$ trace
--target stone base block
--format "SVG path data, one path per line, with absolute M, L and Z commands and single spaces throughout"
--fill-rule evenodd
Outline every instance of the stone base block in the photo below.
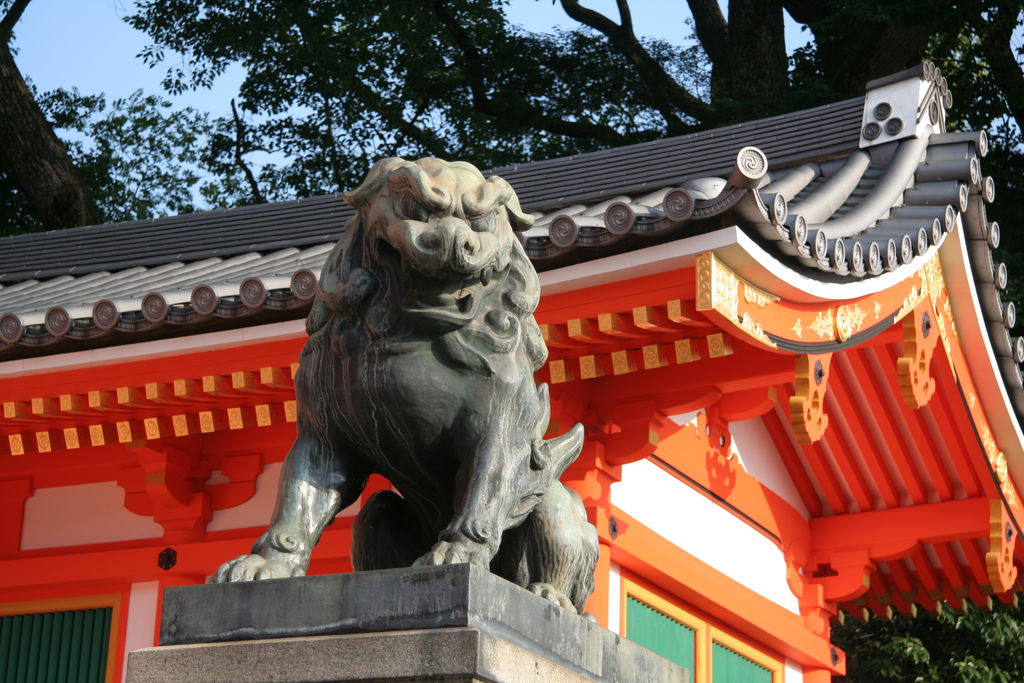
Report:
M 599 681 L 687 683 L 690 672 L 646 649 L 478 567 L 464 564 L 212 585 L 168 588 L 164 593 L 160 646 L 129 654 L 128 683 L 217 683 L 231 681 L 402 681 L 425 680 L 480 681 Z
M 483 682 L 590 683 L 598 679 L 558 664 L 533 652 L 474 628 L 442 628 L 367 634 L 305 637 L 157 647 L 132 653 L 129 658 L 128 679 L 129 683 L 278 683 L 325 683 L 329 682 L 442 680 L 456 682 Z

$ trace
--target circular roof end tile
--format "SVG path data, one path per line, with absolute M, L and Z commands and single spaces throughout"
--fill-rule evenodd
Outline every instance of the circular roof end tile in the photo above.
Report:
M 22 337 L 24 331 L 24 327 L 19 317 L 11 312 L 0 317 L 0 339 L 7 343 L 12 344 L 17 343 Z
M 44 317 L 44 326 L 50 334 L 56 337 L 63 337 L 70 331 L 72 324 L 72 320 L 68 310 L 61 306 L 54 306 L 47 311 Z
M 219 297 L 211 286 L 204 284 L 194 288 L 191 294 L 190 299 L 193 310 L 200 315 L 209 315 L 213 313 L 219 302 Z
M 791 220 L 791 239 L 794 244 L 799 247 L 806 244 L 808 235 L 807 223 L 803 216 L 797 215 Z
M 249 308 L 261 308 L 266 301 L 267 297 L 267 291 L 266 287 L 260 278 L 254 277 L 249 277 L 242 281 L 239 288 L 239 296 L 243 304 Z
M 312 299 L 316 294 L 317 291 L 318 279 L 315 273 L 308 269 L 304 268 L 295 272 L 291 278 L 290 287 L 293 294 L 299 299 L 304 301 Z
M 982 198 L 987 203 L 993 203 L 995 198 L 996 187 L 994 179 L 990 176 L 985 176 L 982 187 Z
M 909 235 L 903 235 L 900 240 L 898 251 L 899 259 L 899 263 L 903 265 L 907 264 L 913 259 L 914 253 L 914 247 L 912 239 Z M 927 245 L 927 236 L 924 237 L 925 249 Z M 920 232 L 918 238 L 920 241 Z
M 564 215 L 559 215 L 552 220 L 549 226 L 549 237 L 552 243 L 561 248 L 567 248 L 575 244 L 579 231 L 575 221 L 570 216 Z
M 1008 281 L 1008 270 L 1005 263 L 1000 262 L 995 265 L 994 272 L 994 281 L 997 288 L 1001 290 L 1006 288 Z
M 634 227 L 636 220 L 636 215 L 632 208 L 626 203 L 621 201 L 617 201 L 609 205 L 606 209 L 603 216 L 603 220 L 606 230 L 615 235 L 622 235 L 627 233 Z
M 662 204 L 662 208 L 663 212 L 668 219 L 674 222 L 682 222 L 687 220 L 692 216 L 695 205 L 695 201 L 693 196 L 688 190 L 682 189 L 675 189 L 666 194 Z
M 102 330 L 108 330 L 114 328 L 117 324 L 120 318 L 120 314 L 115 304 L 106 298 L 95 303 L 92 310 L 92 318 L 95 325 Z
M 156 292 L 152 292 L 143 297 L 141 307 L 141 311 L 144 318 L 151 323 L 158 323 L 163 321 L 166 317 L 169 311 L 169 306 L 164 296 Z
M 753 189 L 768 171 L 768 160 L 764 153 L 756 147 L 747 146 L 740 149 L 737 154 L 734 168 L 728 183 L 735 187 L 746 189 Z
M 998 248 L 1001 236 L 999 225 L 997 221 L 990 221 L 986 228 L 986 238 L 988 243 L 991 248 Z

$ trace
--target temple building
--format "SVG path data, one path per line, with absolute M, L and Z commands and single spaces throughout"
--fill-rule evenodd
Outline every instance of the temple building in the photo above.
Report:
M 583 422 L 585 450 L 562 479 L 581 495 L 601 540 L 596 587 L 586 608 L 601 624 L 684 665 L 697 683 L 823 683 L 846 670 L 845 654 L 830 642 L 830 622 L 842 610 L 877 615 L 1016 600 L 1024 471 L 1023 339 L 1010 336 L 1016 310 L 1000 298 L 1008 272 L 992 258 L 1000 227 L 985 217 L 996 184 L 983 172 L 986 134 L 945 129 L 952 98 L 942 74 L 928 64 L 867 84 L 864 97 L 691 135 L 489 171 L 509 181 L 536 222 L 522 237 L 544 288 L 537 316 L 550 353 L 536 380 L 551 385 L 551 435 Z M 295 435 L 294 374 L 322 264 L 353 212 L 339 194 L 309 199 L 0 239 L 0 668 L 22 682 L 79 671 L 78 681 L 121 681 L 127 652 L 155 644 L 163 587 L 204 582 L 221 562 L 245 553 L 269 521 L 284 457 Z M 348 572 L 354 504 L 339 515 L 315 549 L 309 573 Z M 390 484 L 375 474 L 361 500 Z

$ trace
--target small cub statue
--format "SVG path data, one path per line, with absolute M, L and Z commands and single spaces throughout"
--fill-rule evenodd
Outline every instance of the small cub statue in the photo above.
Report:
M 358 499 L 371 472 L 387 477 L 397 491 L 379 491 L 362 507 L 354 523 L 352 558 L 356 570 L 473 562 L 563 607 L 580 611 L 591 591 L 598 552 L 596 529 L 587 521 L 581 499 L 558 480 L 582 449 L 583 429 L 579 424 L 561 436 L 545 440 L 550 408 L 547 385 L 535 386 L 532 373 L 546 361 L 547 351 L 533 314 L 539 300 L 540 282 L 515 232 L 532 226 L 509 183 L 496 176 L 486 178 L 469 163 L 389 158 L 377 162 L 361 186 L 345 196 L 357 211 L 323 268 L 319 291 L 307 321 L 308 340 L 302 352 L 296 381 L 298 436 L 285 461 L 276 506 L 268 531 L 255 543 L 251 553 L 222 564 L 214 579 L 217 583 L 304 575 L 314 544 L 338 512 Z

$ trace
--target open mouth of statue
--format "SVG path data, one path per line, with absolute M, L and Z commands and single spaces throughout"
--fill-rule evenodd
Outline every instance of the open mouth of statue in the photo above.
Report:
M 448 268 L 439 268 L 428 273 L 420 270 L 385 240 L 378 240 L 378 260 L 393 266 L 398 274 L 403 309 L 408 312 L 439 313 L 446 312 L 461 317 L 472 317 L 486 288 L 503 273 L 495 273 L 494 266 L 489 266 L 478 273 L 467 274 Z

